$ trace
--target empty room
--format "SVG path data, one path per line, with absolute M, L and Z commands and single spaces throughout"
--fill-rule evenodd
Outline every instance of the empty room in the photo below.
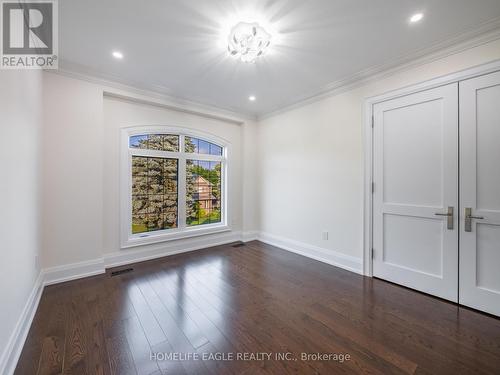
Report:
M 327 374 L 500 374 L 500 0 L 0 0 L 0 375 Z

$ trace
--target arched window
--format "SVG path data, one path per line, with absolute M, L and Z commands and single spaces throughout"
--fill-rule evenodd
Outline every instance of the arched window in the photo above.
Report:
M 123 136 L 122 181 L 122 248 L 143 244 L 227 230 L 226 183 L 226 166 L 228 151 L 228 144 L 220 139 L 182 129 L 159 127 L 126 129 Z

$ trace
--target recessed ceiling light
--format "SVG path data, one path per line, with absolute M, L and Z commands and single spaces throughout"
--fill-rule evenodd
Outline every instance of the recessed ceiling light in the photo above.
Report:
M 424 14 L 422 13 L 417 13 L 412 16 L 411 15 L 410 22 L 411 23 L 416 23 L 422 20 L 424 16 Z
M 255 101 L 256 100 L 256 96 L 252 95 L 251 96 L 250 95 L 248 99 L 251 101 Z
M 117 51 L 113 51 L 112 54 L 113 57 L 117 59 L 123 59 L 123 54 L 121 52 Z
M 263 27 L 256 23 L 239 22 L 232 28 L 228 37 L 228 51 L 231 56 L 239 59 L 244 62 L 252 63 L 256 61 L 256 59 L 264 53 L 270 44 L 271 36 Z

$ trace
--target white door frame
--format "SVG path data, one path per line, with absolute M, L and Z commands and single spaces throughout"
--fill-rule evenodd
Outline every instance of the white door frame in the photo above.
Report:
M 363 264 L 363 272 L 365 276 L 373 276 L 372 258 L 373 236 L 373 204 L 372 200 L 373 168 L 373 106 L 378 103 L 388 100 L 426 90 L 453 83 L 457 83 L 464 80 L 495 72 L 500 70 L 500 59 L 489 63 L 483 64 L 461 71 L 439 77 L 426 81 L 365 99 L 364 110 L 364 186 L 363 227 L 363 245 L 364 249 Z

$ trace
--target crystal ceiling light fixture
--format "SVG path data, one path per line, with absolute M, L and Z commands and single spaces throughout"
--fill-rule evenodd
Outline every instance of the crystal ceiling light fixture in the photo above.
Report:
M 417 13 L 410 17 L 410 23 L 417 23 L 423 19 L 424 15 L 423 13 Z
M 124 58 L 123 53 L 122 53 L 119 51 L 114 51 L 113 50 L 112 55 L 115 59 L 119 59 L 120 60 Z
M 228 50 L 231 56 L 239 59 L 244 62 L 251 63 L 255 62 L 258 57 L 264 54 L 264 53 L 270 44 L 271 36 L 268 32 L 257 23 L 252 23 L 240 22 L 232 28 L 228 38 Z

